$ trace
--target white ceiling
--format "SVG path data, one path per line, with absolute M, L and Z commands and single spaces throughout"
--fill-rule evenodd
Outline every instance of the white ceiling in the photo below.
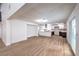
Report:
M 12 19 L 19 19 L 28 21 L 35 22 L 35 20 L 43 18 L 49 19 L 48 20 L 47 24 L 48 23 L 53 23 L 66 22 L 68 18 L 72 12 L 76 4 L 72 3 L 74 4 L 70 3 L 29 3 L 27 4 L 26 4 L 19 10 L 13 15 L 9 18 Z

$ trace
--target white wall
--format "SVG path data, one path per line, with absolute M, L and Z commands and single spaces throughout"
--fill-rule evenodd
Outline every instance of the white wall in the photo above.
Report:
M 18 3 L 9 4 L 11 3 L 3 3 L 1 6 L 2 18 L 2 39 L 5 44 L 6 45 L 10 45 L 10 23 L 8 19 L 10 15 L 11 16 L 13 14 L 20 8 L 24 5 L 24 3 L 20 4 L 21 3 L 16 4 Z
M 71 32 L 70 28 L 71 30 L 71 25 L 70 24 L 73 19 L 74 18 L 75 18 L 77 23 L 76 26 L 77 31 L 75 32 L 77 33 L 76 36 L 77 36 L 76 43 L 76 55 L 79 55 L 79 4 L 77 4 L 75 8 L 69 18 L 67 22 L 67 39 L 70 44 L 71 44 L 71 40 L 72 40 L 71 37 Z M 73 45 L 71 45 L 71 46 L 72 46 Z
M 38 26 L 36 25 L 27 24 L 27 37 L 38 36 Z
M 77 13 L 75 14 L 76 20 L 76 24 L 77 22 L 76 27 L 76 29 L 77 33 L 76 31 L 77 35 L 76 33 L 77 38 L 76 43 L 76 55 L 78 55 L 79 57 L 79 3 L 76 7 L 75 12 Z
M 7 22 L 6 22 L 7 26 L 6 25 L 5 38 L 6 40 L 4 41 L 6 45 L 9 45 L 13 43 L 19 42 L 19 41 L 27 40 L 27 37 L 31 37 L 31 36 L 38 36 L 38 26 L 35 24 L 30 22 L 27 22 L 22 20 L 14 19 L 14 20 L 7 20 Z M 29 23 L 31 27 L 27 27 Z M 28 30 L 30 30 L 28 31 Z M 28 32 L 27 31 L 28 31 Z M 29 31 L 30 31 L 30 32 Z
M 27 39 L 26 31 L 27 33 L 26 28 L 27 30 L 26 23 L 25 21 L 17 20 L 7 20 L 7 21 L 3 23 L 2 28 L 3 26 L 2 30 L 2 34 L 1 32 L 2 36 L 2 39 L 6 46 L 11 44 L 14 43 Z
M 38 26 L 32 23 L 21 20 L 20 20 L 14 19 L 16 20 L 10 20 L 10 42 L 11 44 L 14 43 L 24 40 L 27 40 L 28 37 L 34 36 L 38 36 Z M 28 24 L 29 24 L 29 25 L 28 26 Z
M 77 28 L 77 32 L 76 36 L 77 34 L 77 39 L 76 44 L 77 42 L 76 46 L 77 44 L 76 49 L 76 53 L 79 57 L 79 15 L 78 15 L 76 28 Z M 78 14 L 79 14 L 79 13 L 78 12 Z
M 11 42 L 9 43 L 14 43 L 24 40 L 28 39 L 27 38 L 27 34 L 25 33 L 27 33 L 26 29 L 27 31 L 26 22 L 25 21 L 19 20 L 10 20 L 10 33 L 11 31 L 10 36 L 10 40 Z

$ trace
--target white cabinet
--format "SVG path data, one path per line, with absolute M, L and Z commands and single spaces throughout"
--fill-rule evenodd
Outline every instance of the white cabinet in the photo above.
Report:
M 43 31 L 45 32 L 41 31 L 39 33 L 40 36 L 44 36 L 51 37 L 51 31 Z

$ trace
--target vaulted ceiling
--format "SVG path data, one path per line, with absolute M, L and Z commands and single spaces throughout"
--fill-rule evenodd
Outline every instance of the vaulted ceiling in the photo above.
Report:
M 68 18 L 72 12 L 75 7 L 76 4 L 74 3 L 28 3 L 26 4 L 14 14 L 9 18 L 12 19 L 18 19 L 28 21 L 35 22 L 35 20 L 44 18 L 48 19 L 48 22 L 46 23 L 53 23 L 66 22 Z

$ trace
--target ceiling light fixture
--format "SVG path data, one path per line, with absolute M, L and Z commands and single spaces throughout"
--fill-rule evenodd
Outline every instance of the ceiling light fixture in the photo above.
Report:
M 37 22 L 47 22 L 48 20 L 44 18 L 42 19 L 34 20 Z

